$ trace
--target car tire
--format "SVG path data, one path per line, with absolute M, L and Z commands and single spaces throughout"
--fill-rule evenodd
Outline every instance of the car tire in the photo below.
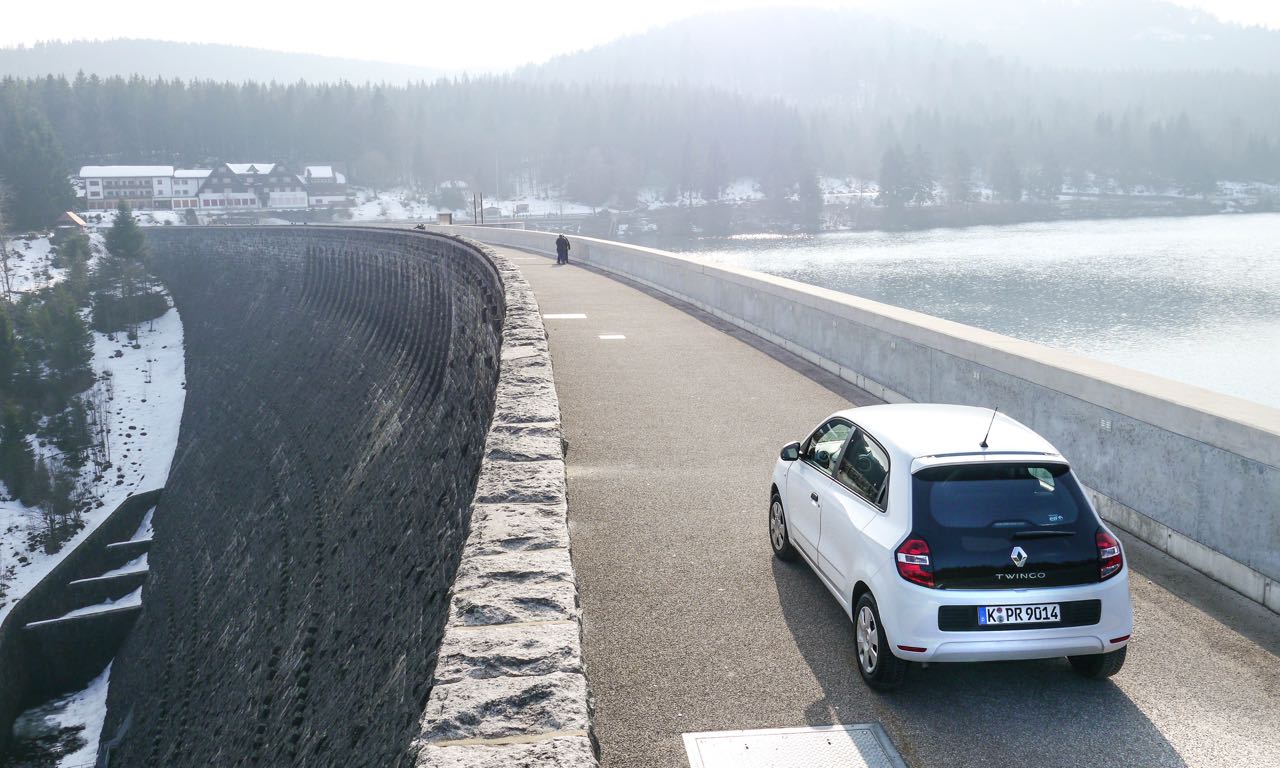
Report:
M 898 658 L 893 654 L 881 623 L 876 602 L 869 592 L 863 594 L 856 603 L 854 614 L 856 664 L 864 682 L 875 690 L 888 691 L 899 687 L 904 681 L 909 662 Z
M 1083 677 L 1100 680 L 1108 678 L 1119 672 L 1125 662 L 1127 651 L 1127 646 L 1114 651 L 1098 654 L 1069 656 L 1068 660 L 1075 671 Z
M 775 492 L 771 498 L 769 520 L 769 537 L 774 556 L 781 560 L 790 562 L 798 559 L 798 553 L 790 540 L 787 528 L 785 512 L 779 495 Z

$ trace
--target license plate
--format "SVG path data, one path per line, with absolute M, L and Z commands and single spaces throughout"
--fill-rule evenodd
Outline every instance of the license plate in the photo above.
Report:
M 1054 623 L 1061 620 L 1059 604 L 1036 604 L 1034 605 L 995 606 L 981 606 L 977 608 L 978 614 L 978 622 L 980 626 L 1018 624 Z

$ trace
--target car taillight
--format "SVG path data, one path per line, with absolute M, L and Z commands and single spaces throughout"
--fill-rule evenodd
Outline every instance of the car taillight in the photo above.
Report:
M 908 538 L 896 551 L 896 566 L 901 577 L 910 582 L 931 588 L 935 587 L 929 548 L 927 543 L 923 539 L 915 538 Z
M 1119 572 L 1123 565 L 1123 557 L 1120 544 L 1115 537 L 1103 529 L 1099 529 L 1096 535 L 1096 541 L 1100 573 L 1100 580 L 1105 580 Z

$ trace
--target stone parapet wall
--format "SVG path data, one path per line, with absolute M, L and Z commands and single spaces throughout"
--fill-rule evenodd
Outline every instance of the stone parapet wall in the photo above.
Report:
M 472 523 L 452 595 L 448 621 L 418 743 L 420 768 L 514 768 L 538 766 L 584 767 L 597 765 L 590 725 L 589 697 L 580 644 L 581 629 L 576 585 L 569 552 L 564 455 L 559 411 L 546 335 L 535 298 L 518 269 L 498 255 L 490 254 L 502 273 L 507 310 L 503 332 L 504 342 L 494 418 L 490 428 L 472 510 Z

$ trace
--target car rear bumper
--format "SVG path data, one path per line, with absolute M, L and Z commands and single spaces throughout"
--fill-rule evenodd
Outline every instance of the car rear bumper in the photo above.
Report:
M 955 641 L 945 642 L 935 647 L 923 660 L 938 662 L 963 662 L 1049 658 L 1063 656 L 1093 654 L 1104 652 L 1103 640 L 1095 635 L 1014 640 L 1005 638 L 995 640 L 987 639 L 975 641 Z M 911 653 L 898 651 L 898 656 L 905 658 L 917 656 Z
M 1133 630 L 1127 566 L 1119 574 L 1103 583 L 1054 588 L 1011 590 L 936 590 L 909 584 L 892 573 L 876 596 L 882 622 L 893 653 L 900 658 L 917 661 L 957 662 L 1031 659 L 1102 653 L 1125 647 Z M 977 611 L 978 606 L 1062 603 L 1097 600 L 1101 603 L 1098 621 L 1087 625 L 950 631 L 939 629 L 939 609 L 943 606 L 962 606 Z

